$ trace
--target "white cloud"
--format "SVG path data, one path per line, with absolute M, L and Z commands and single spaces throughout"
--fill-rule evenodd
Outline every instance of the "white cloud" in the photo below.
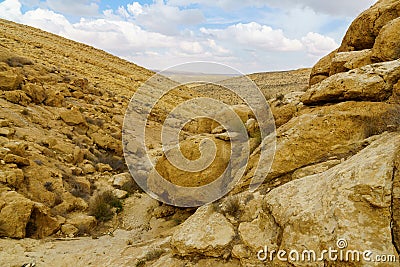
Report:
M 182 25 L 195 25 L 204 21 L 204 17 L 201 11 L 197 9 L 181 9 L 175 6 L 171 6 L 167 4 L 162 0 L 158 0 L 150 5 L 142 5 L 137 2 L 127 5 L 127 8 L 123 7 L 119 7 L 118 13 L 123 15 L 123 17 L 132 17 L 137 24 L 147 30 L 169 35 L 175 35 L 179 33 L 179 27 Z
M 307 48 L 307 52 L 312 56 L 316 57 L 320 57 L 325 55 L 337 48 L 339 46 L 332 38 L 324 36 L 320 34 L 312 32 L 309 32 L 308 34 L 301 39 L 303 44 Z
M 263 0 L 251 0 L 247 1 L 237 0 L 169 0 L 168 3 L 172 5 L 181 6 L 196 4 L 222 8 L 228 11 L 234 9 L 240 9 L 246 7 L 272 7 L 281 8 L 285 10 L 289 10 L 295 8 L 310 8 L 316 12 L 338 16 L 348 16 L 353 17 L 377 1 L 378 0 L 359 0 L 355 1 L 341 0 L 332 1 L 316 0 L 271 0 L 267 1 Z
M 57 12 L 59 12 L 65 14 L 77 16 L 89 16 L 98 15 L 99 7 L 97 3 L 100 1 L 84 0 L 70 0 L 66 1 L 58 0 L 48 0 L 43 4 L 47 7 Z
M 21 11 L 20 12 L 22 6 L 18 0 L 6 0 L 0 3 L 0 17 L 3 18 L 10 20 L 19 21 L 19 18 L 22 16 Z
M 285 9 L 291 9 L 295 7 L 306 8 L 308 7 L 318 13 L 322 13 L 331 15 L 348 16 L 353 17 L 357 15 L 364 10 L 368 8 L 378 0 L 359 0 L 355 1 L 341 0 L 332 1 L 314 0 L 304 0 L 300 1 L 296 0 L 268 0 L 268 5 Z
M 133 2 L 135 3 L 129 4 L 128 3 L 127 8 L 128 12 L 134 16 L 137 16 L 143 13 L 144 11 L 143 12 L 143 7 L 137 2 Z
M 281 29 L 275 30 L 270 27 L 265 25 L 261 25 L 255 22 L 250 22 L 252 23 L 244 24 L 241 23 L 230 26 L 225 29 L 211 29 L 201 28 L 200 31 L 205 34 L 217 39 L 226 40 L 234 40 L 239 44 L 244 45 L 251 47 L 266 49 L 270 51 L 296 51 L 300 50 L 304 47 L 299 40 L 291 39 L 284 36 L 284 35 Z

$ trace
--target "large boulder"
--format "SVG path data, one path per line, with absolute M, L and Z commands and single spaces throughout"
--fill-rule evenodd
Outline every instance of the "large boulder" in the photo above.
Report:
M 380 0 L 374 5 L 369 9 L 365 11 L 361 14 L 353 21 L 346 34 L 338 51 L 340 52 L 355 51 L 373 48 L 376 38 L 379 34 L 381 30 L 387 23 L 396 18 L 400 16 L 400 2 L 393 0 Z
M 334 57 L 332 59 L 329 76 L 331 76 L 337 73 L 346 72 L 349 70 L 355 69 L 372 63 L 371 59 L 372 55 L 372 53 L 371 49 L 364 49 L 366 50 L 356 51 L 344 52 L 336 53 Z
M 26 231 L 27 225 L 30 219 L 32 211 L 34 207 L 34 202 L 28 199 L 14 191 L 0 192 L 0 236 L 4 236 L 14 238 L 24 238 L 26 235 Z
M 337 50 L 335 50 L 330 53 L 319 60 L 313 67 L 311 71 L 310 77 L 309 86 L 311 86 L 320 82 L 329 77 L 330 73 L 331 62 L 332 60 L 335 56 L 337 52 Z
M 366 66 L 349 72 L 341 73 L 331 76 L 320 83 L 313 86 L 303 95 L 301 99 L 304 104 L 315 104 L 329 102 L 334 102 L 352 100 L 377 101 L 384 101 L 392 94 L 393 84 L 397 82 L 400 78 L 400 60 L 385 62 Z
M 398 105 L 394 105 L 380 102 L 354 102 L 350 101 L 333 105 L 314 108 L 313 110 L 307 110 L 284 125 L 277 129 L 277 137 L 276 150 L 270 149 L 268 138 L 264 140 L 263 144 L 270 153 L 275 153 L 273 160 L 272 166 L 267 175 L 265 182 L 271 181 L 275 178 L 291 173 L 300 168 L 322 162 L 328 159 L 344 159 L 356 153 L 363 148 L 365 139 L 371 136 L 379 134 L 400 123 Z M 263 165 L 258 166 L 257 149 L 255 153 L 250 159 L 248 165 L 249 170 L 245 176 L 237 187 L 239 192 L 248 185 L 249 181 L 254 178 L 256 168 L 263 168 Z
M 11 91 L 19 89 L 23 81 L 23 79 L 21 75 L 11 70 L 6 71 L 0 72 L 0 90 L 9 91 Z
M 375 61 L 388 61 L 395 60 L 400 58 L 400 17 L 391 21 L 386 25 L 382 28 L 376 40 L 372 50 L 372 56 Z
M 62 120 L 69 125 L 74 125 L 85 124 L 86 122 L 81 112 L 76 108 L 72 108 L 74 109 L 66 110 L 62 111 L 60 114 Z
M 236 234 L 232 225 L 223 215 L 215 211 L 211 205 L 207 205 L 198 209 L 195 214 L 190 217 L 179 227 L 175 231 L 172 237 L 171 244 L 177 254 L 181 255 L 200 254 L 213 257 L 218 257 L 227 253 L 227 247 L 233 240 Z
M 256 256 L 258 251 L 267 246 L 269 251 L 276 250 L 284 250 L 288 253 L 295 249 L 300 253 L 305 250 L 313 250 L 318 256 L 325 249 L 339 249 L 337 241 L 342 240 L 341 246 L 347 241 L 347 246 L 342 247 L 343 251 L 350 250 L 364 251 L 371 250 L 374 255 L 398 255 L 392 241 L 391 225 L 392 221 L 392 178 L 396 169 L 395 160 L 400 147 L 400 135 L 396 133 L 388 133 L 383 135 L 369 146 L 346 161 L 322 173 L 306 177 L 293 181 L 273 190 L 264 197 L 263 204 L 263 212 L 253 221 L 240 223 L 239 230 L 241 240 L 251 252 L 247 259 L 240 259 L 244 262 L 260 263 Z M 313 265 L 308 262 L 288 260 L 292 266 L 323 266 L 317 264 Z M 287 266 L 285 262 L 281 262 L 275 257 L 274 266 Z M 367 262 L 357 262 L 362 265 Z

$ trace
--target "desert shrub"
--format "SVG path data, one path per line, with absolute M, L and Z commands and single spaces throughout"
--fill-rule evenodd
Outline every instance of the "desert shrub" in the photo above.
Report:
M 276 99 L 280 101 L 282 101 L 284 98 L 284 94 L 280 93 L 276 95 Z
M 44 183 L 44 186 L 46 190 L 52 192 L 54 190 L 53 185 L 54 184 L 50 181 L 48 181 Z
M 86 119 L 85 117 L 87 123 L 101 127 L 104 125 L 104 120 L 99 118 L 86 117 Z
M 153 249 L 146 253 L 145 257 L 143 258 L 147 261 L 152 261 L 159 258 L 165 251 L 162 249 Z
M 240 204 L 239 197 L 235 196 L 231 196 L 227 198 L 222 208 L 222 212 L 226 215 L 227 214 L 231 216 L 236 217 L 240 209 Z
M 137 261 L 135 265 L 135 267 L 141 267 L 145 266 L 146 261 L 143 259 L 141 259 Z
M 80 198 L 87 200 L 89 197 L 89 196 L 88 192 L 85 191 L 80 184 L 73 180 L 69 181 L 68 182 L 71 187 L 70 193 L 74 196 Z
M 33 65 L 33 62 L 30 60 L 26 58 L 15 56 L 17 57 L 11 57 L 6 60 L 6 63 L 11 67 L 21 67 L 25 65 Z
M 95 216 L 96 219 L 100 221 L 107 221 L 111 219 L 114 215 L 113 207 L 114 209 L 115 207 L 117 213 L 121 211 L 122 209 L 122 202 L 116 197 L 114 195 L 111 191 L 105 191 L 105 192 L 95 195 L 89 205 L 89 214 L 93 216 Z

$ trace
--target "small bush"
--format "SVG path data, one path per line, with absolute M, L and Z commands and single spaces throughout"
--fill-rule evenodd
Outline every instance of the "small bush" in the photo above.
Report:
M 276 95 L 276 99 L 280 101 L 282 101 L 284 98 L 284 94 L 280 93 Z
M 227 214 L 231 216 L 236 217 L 240 209 L 240 202 L 238 197 L 236 196 L 230 196 L 225 202 L 223 207 L 222 210 L 224 214 Z
M 107 221 L 111 219 L 114 215 L 113 207 L 114 208 L 116 208 L 116 212 L 119 213 L 122 209 L 122 202 L 116 197 L 115 197 L 111 191 L 105 191 L 105 192 L 95 195 L 91 202 L 90 201 L 89 210 L 89 214 L 93 216 L 95 216 L 96 219 L 100 221 Z
M 147 253 L 144 258 L 147 261 L 152 261 L 159 258 L 165 251 L 162 249 L 154 249 L 148 252 Z
M 46 190 L 51 192 L 54 191 L 53 184 L 52 182 L 48 181 L 44 183 L 44 186 Z
M 11 67 L 23 67 L 25 65 L 33 65 L 33 62 L 30 60 L 26 58 L 15 56 L 17 57 L 11 57 L 6 60 L 6 63 Z

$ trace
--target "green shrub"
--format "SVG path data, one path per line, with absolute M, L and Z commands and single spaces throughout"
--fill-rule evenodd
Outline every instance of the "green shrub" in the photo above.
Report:
M 105 192 L 95 195 L 90 203 L 89 208 L 89 214 L 93 216 L 95 216 L 96 219 L 100 221 L 107 221 L 111 219 L 114 215 L 113 207 L 114 208 L 116 208 L 116 212 L 119 213 L 122 209 L 122 202 L 116 197 L 115 197 L 111 191 L 105 191 Z

